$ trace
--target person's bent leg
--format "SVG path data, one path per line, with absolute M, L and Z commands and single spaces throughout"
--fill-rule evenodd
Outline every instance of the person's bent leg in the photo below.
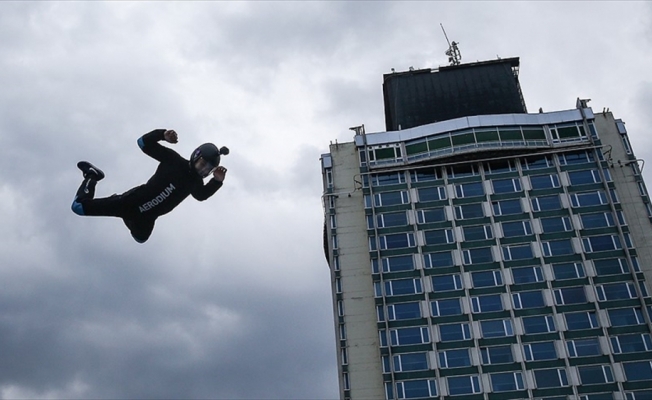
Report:
M 135 241 L 141 244 L 146 242 L 149 238 L 154 228 L 155 222 L 154 220 L 134 219 L 123 219 L 124 223 L 128 228 L 130 230 L 131 234 Z

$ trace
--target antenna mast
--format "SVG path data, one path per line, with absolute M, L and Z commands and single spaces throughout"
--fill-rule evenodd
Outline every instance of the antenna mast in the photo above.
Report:
M 440 23 L 441 28 L 448 43 L 449 47 L 445 53 L 448 57 L 448 61 L 450 62 L 450 65 L 459 65 L 462 57 L 460 51 L 458 47 L 458 43 L 454 41 L 451 43 L 448 38 L 445 30 L 442 23 Z

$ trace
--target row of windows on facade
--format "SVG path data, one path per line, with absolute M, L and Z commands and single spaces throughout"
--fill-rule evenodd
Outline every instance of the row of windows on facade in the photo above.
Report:
M 652 364 L 649 360 L 610 365 L 592 365 L 577 367 L 538 369 L 521 372 L 507 372 L 461 376 L 453 376 L 437 379 L 420 379 L 386 383 L 386 399 L 394 399 L 425 398 L 443 396 L 458 396 L 482 393 L 493 393 L 539 389 L 559 388 L 582 385 L 583 388 L 593 385 L 618 382 L 643 382 L 652 378 Z M 614 399 L 612 393 L 598 393 L 578 396 L 580 400 L 597 400 Z M 638 391 L 626 392 L 625 397 L 628 400 L 648 399 L 650 391 Z M 565 396 L 545 398 L 548 399 L 566 399 Z

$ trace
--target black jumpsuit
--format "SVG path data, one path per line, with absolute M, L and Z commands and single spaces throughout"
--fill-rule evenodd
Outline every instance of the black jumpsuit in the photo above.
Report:
M 79 215 L 92 216 L 112 216 L 122 218 L 136 241 L 143 244 L 150 236 L 157 218 L 169 212 L 182 202 L 189 194 L 199 201 L 208 200 L 223 184 L 212 178 L 206 185 L 187 160 L 174 151 L 159 144 L 164 138 L 165 129 L 158 129 L 144 135 L 138 139 L 138 143 L 143 152 L 160 162 L 155 174 L 146 183 L 119 195 L 115 195 L 105 198 L 93 199 L 96 181 L 89 178 L 85 179 L 78 191 L 72 206 L 73 211 Z

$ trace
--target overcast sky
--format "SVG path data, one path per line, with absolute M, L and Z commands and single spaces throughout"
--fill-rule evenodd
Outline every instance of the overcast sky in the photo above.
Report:
M 1 1 L 0 16 L 0 398 L 115 398 L 329 399 L 338 397 L 336 354 L 329 275 L 322 248 L 321 176 L 319 158 L 331 141 L 352 141 L 351 126 L 365 124 L 368 132 L 384 131 L 382 73 L 447 65 L 442 22 L 451 40 L 459 41 L 463 62 L 520 56 L 520 81 L 529 112 L 573 109 L 577 97 L 590 98 L 595 112 L 607 107 L 626 122 L 637 157 L 652 161 L 652 3 L 646 2 L 158 2 L 87 2 Z M 82 177 L 75 163 L 89 159 L 108 175 L 97 187 L 97 196 L 120 193 L 149 179 L 157 163 L 140 152 L 135 140 L 154 128 L 176 129 L 180 140 L 173 148 L 187 158 L 196 146 L 208 140 L 231 148 L 231 154 L 222 160 L 229 171 L 223 188 L 205 203 L 189 200 L 158 221 L 151 239 L 142 246 L 133 241 L 120 219 L 80 217 L 70 212 L 70 204 Z M 650 168 L 643 170 L 650 186 Z

